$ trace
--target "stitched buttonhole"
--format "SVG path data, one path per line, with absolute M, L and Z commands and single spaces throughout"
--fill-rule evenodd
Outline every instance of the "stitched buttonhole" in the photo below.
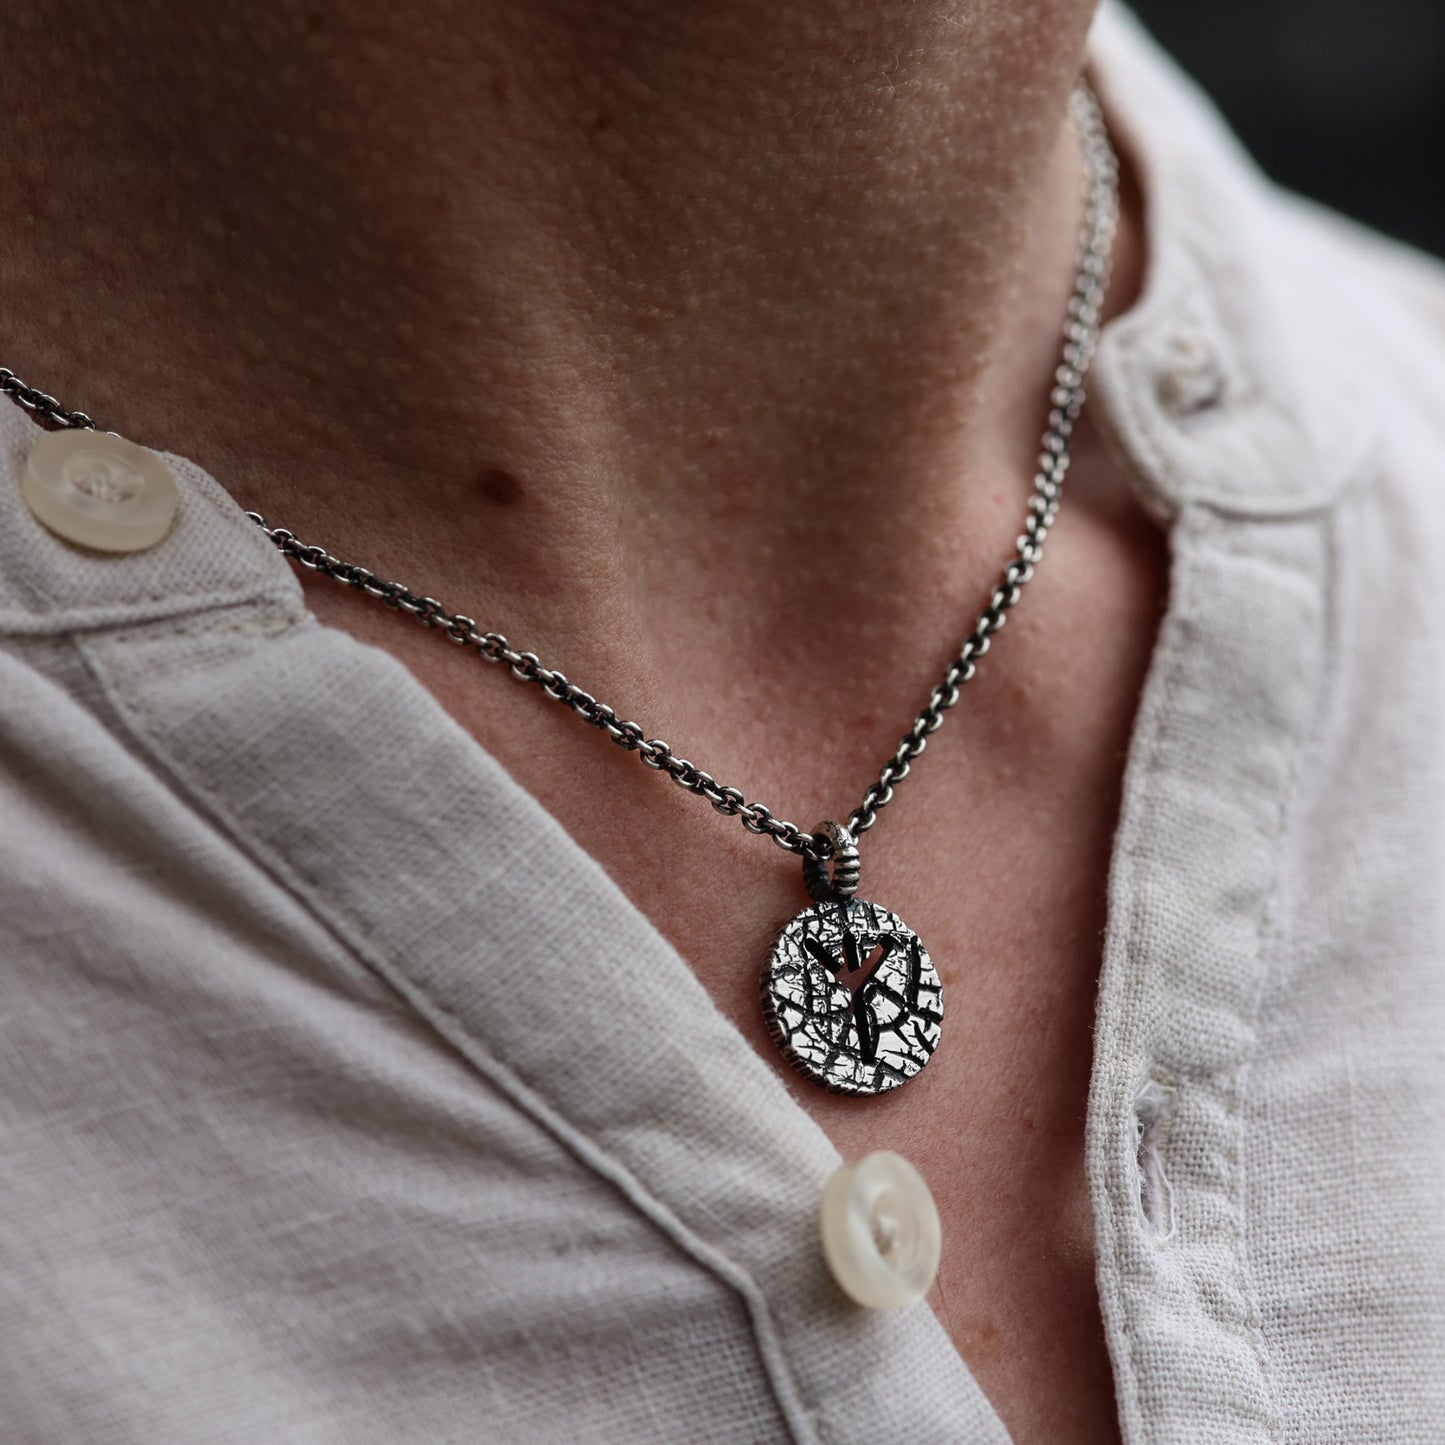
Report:
M 1136 1129 L 1139 1198 L 1141 1212 L 1148 1231 L 1161 1242 L 1172 1238 L 1174 1231 L 1174 1205 L 1172 1187 L 1165 1169 L 1163 1147 L 1176 1102 L 1176 1090 L 1158 1078 L 1150 1078 L 1139 1088 L 1134 1101 Z

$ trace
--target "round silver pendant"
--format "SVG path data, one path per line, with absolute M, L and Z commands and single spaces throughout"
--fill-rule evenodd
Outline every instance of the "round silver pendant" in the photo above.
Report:
M 903 1085 L 926 1065 L 940 1039 L 942 1014 L 942 983 L 922 942 L 897 915 L 859 898 L 838 898 L 814 904 L 797 915 L 780 934 L 762 976 L 762 1002 L 770 1033 L 787 1060 L 810 1080 L 831 1091 L 851 1095 L 879 1094 Z

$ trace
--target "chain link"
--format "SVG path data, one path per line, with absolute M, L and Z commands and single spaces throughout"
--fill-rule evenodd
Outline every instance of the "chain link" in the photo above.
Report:
M 83 412 L 66 410 L 56 398 L 25 384 L 8 368 L 0 366 L 0 395 L 8 396 L 18 405 L 45 420 L 64 428 L 93 429 L 96 424 Z
M 1096 98 L 1082 81 L 1071 95 L 1071 111 L 1086 161 L 1085 215 L 1079 243 L 1075 281 L 1067 309 L 1062 356 L 1050 394 L 1050 407 L 1023 532 L 986 605 L 955 659 L 849 819 L 848 828 L 855 840 L 873 826 L 961 694 L 1034 572 L 1059 509 L 1074 430 L 1083 407 L 1085 379 L 1098 341 L 1117 221 L 1117 163 Z M 560 672 L 546 667 L 534 653 L 516 651 L 503 634 L 480 630 L 472 618 L 448 612 L 442 603 L 299 540 L 286 528 L 269 526 L 260 513 L 247 513 L 284 555 L 302 567 L 327 576 L 408 615 L 493 664 L 506 667 L 516 679 L 533 684 L 646 764 L 710 803 L 721 815 L 737 817 L 745 828 L 816 864 L 832 856 L 834 845 L 822 834 L 811 834 L 723 784 L 660 739 L 648 739 L 641 725 L 622 718 Z M 84 412 L 66 410 L 56 398 L 25 384 L 10 369 L 0 366 L 0 393 L 45 421 L 64 428 L 94 428 L 95 424 Z

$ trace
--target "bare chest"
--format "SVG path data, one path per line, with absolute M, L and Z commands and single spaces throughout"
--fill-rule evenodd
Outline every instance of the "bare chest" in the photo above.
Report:
M 453 658 L 400 652 L 438 696 L 558 819 L 683 956 L 710 995 L 848 1159 L 886 1148 L 908 1157 L 927 1179 L 944 1221 L 944 1257 L 930 1304 L 1018 1445 L 1111 1445 L 1120 1438 L 1094 1274 L 1094 1228 L 1083 1155 L 1095 1004 L 1105 934 L 1107 887 L 1125 758 L 1162 592 L 1157 553 L 1144 549 L 1090 573 L 1131 580 L 1128 596 L 1055 598 L 1055 613 L 1079 616 L 1087 599 L 1117 642 L 1086 673 L 1065 652 L 1030 664 L 1027 632 L 1018 637 L 1014 675 L 957 720 L 927 760 L 928 779 L 866 839 L 861 894 L 904 918 L 924 940 L 942 979 L 945 1017 L 937 1052 L 918 1078 L 883 1098 L 839 1099 L 795 1076 L 774 1048 L 758 1003 L 758 973 L 782 925 L 808 902 L 797 861 L 714 816 L 693 797 L 643 775 L 629 757 L 515 687 L 458 685 Z M 833 780 L 817 770 L 786 781 L 797 795 L 823 795 Z M 680 734 L 704 736 L 712 716 L 700 712 Z M 727 736 L 714 728 L 711 754 L 726 752 Z
M 797 1096 L 848 1159 L 886 1148 L 901 1152 L 925 1174 L 945 1227 L 943 1257 L 930 1305 L 1019 1445 L 1105 1445 L 1118 1439 L 1111 1367 L 1103 1338 L 1094 1273 L 1094 1223 L 1085 1171 L 1085 1121 L 1092 1057 L 1092 1029 L 1102 930 L 1103 867 L 1094 865 L 1096 889 L 1080 887 L 1070 902 L 1027 924 L 1024 899 L 996 914 L 961 901 L 951 921 L 932 918 L 944 946 L 939 959 L 946 1001 L 944 1034 L 928 1068 L 895 1095 L 881 1099 L 843 1100 L 800 1085 Z
M 758 1008 L 756 975 L 782 911 L 765 915 L 744 931 L 732 926 L 731 907 L 719 909 L 708 924 L 677 918 L 673 938 L 744 1036 L 775 1069 L 848 1160 L 885 1148 L 902 1154 L 923 1173 L 943 1217 L 943 1259 L 929 1304 L 1019 1445 L 1110 1445 L 1118 1439 L 1116 1407 L 1094 1276 L 1094 1223 L 1085 1171 L 1085 1124 L 1092 1060 L 1092 1035 L 1112 837 L 1107 825 L 1069 830 L 1050 818 L 994 870 L 979 842 L 997 836 L 979 816 L 980 835 L 937 833 L 926 815 L 946 802 L 935 784 L 934 799 L 865 865 L 862 891 L 918 928 L 943 979 L 944 1017 L 939 1045 L 923 1072 L 898 1090 L 878 1097 L 848 1098 L 827 1093 L 792 1072 L 778 1054 Z M 908 835 L 916 829 L 938 840 L 925 862 Z M 785 911 L 808 902 L 795 881 L 777 901 Z

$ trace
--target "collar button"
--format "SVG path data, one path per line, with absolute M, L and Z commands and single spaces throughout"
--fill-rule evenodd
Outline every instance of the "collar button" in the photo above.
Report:
M 1177 418 L 1186 418 L 1221 407 L 1227 396 L 1227 377 L 1215 352 L 1197 334 L 1182 332 L 1171 338 L 1156 384 L 1159 401 L 1166 411 Z
M 105 552 L 128 553 L 151 548 L 168 534 L 179 504 L 179 489 L 172 469 L 154 452 L 111 433 L 76 428 L 44 433 L 30 450 L 21 484 L 23 496 L 32 513 L 53 533 L 71 543 Z

